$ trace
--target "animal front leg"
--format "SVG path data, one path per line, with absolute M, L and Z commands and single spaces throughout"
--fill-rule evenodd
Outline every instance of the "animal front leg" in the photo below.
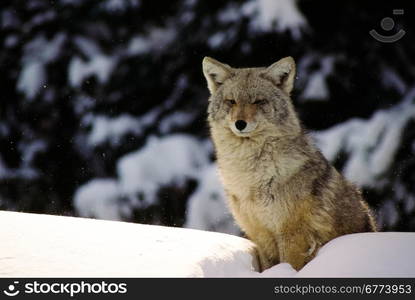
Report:
M 281 262 L 286 262 L 290 264 L 294 269 L 299 270 L 309 261 L 311 260 L 311 256 L 315 253 L 315 243 L 310 243 L 304 233 L 297 233 L 291 234 L 287 233 L 280 236 L 279 239 L 279 248 L 280 258 Z
M 262 251 L 257 248 L 257 253 L 259 268 L 259 272 L 263 272 L 265 270 L 269 268 L 273 265 L 271 261 L 269 259 L 267 255 Z
M 260 271 L 263 271 L 279 263 L 279 252 L 277 242 L 275 236 L 265 228 L 260 228 L 262 229 L 257 230 L 249 235 L 248 236 L 252 237 L 252 241 L 257 245 L 257 249 L 258 257 L 260 265 Z

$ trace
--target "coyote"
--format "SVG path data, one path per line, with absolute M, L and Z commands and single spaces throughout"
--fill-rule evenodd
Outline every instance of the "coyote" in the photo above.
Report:
M 292 57 L 286 57 L 266 68 L 234 68 L 206 56 L 203 61 L 203 71 L 210 93 L 208 112 L 208 118 L 212 138 L 215 146 L 219 171 L 228 199 L 228 204 L 237 223 L 249 238 L 257 245 L 260 267 L 263 270 L 281 262 L 289 262 L 297 271 L 313 258 L 320 247 L 335 237 L 352 233 L 377 231 L 375 221 L 359 190 L 342 176 L 325 158 L 307 134 L 301 124 L 294 109 L 290 96 L 295 78 L 295 63 Z

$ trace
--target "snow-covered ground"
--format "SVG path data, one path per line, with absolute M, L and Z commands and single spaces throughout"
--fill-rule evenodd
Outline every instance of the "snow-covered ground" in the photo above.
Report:
M 0 273 L 0 277 L 211 277 L 248 276 L 254 273 L 255 256 L 251 255 L 254 246 L 250 241 L 232 235 L 187 229 L 88 219 L 0 211 Z
M 1 211 L 0 216 L 0 241 L 0 277 L 415 277 L 415 233 L 372 233 L 356 234 L 340 237 L 330 242 L 321 249 L 315 259 L 298 272 L 285 263 L 277 265 L 261 273 L 256 272 L 256 258 L 253 244 L 248 240 L 231 235 L 197 230 L 77 218 L 9 212 Z

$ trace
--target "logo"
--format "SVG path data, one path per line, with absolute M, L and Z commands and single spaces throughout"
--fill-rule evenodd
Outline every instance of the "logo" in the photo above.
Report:
M 383 35 L 378 33 L 375 29 L 372 29 L 369 33 L 373 38 L 380 42 L 387 43 L 393 43 L 401 39 L 405 34 L 405 30 L 401 29 L 396 33 L 392 35 L 388 36 Z M 386 17 L 382 19 L 380 24 L 382 29 L 386 31 L 390 31 L 394 28 L 395 24 L 394 20 L 390 17 Z M 404 10 L 402 9 L 394 9 L 393 11 L 393 15 L 402 15 L 404 14 Z
M 12 285 L 11 283 L 8 287 L 8 290 L 4 290 L 3 293 L 8 296 L 13 297 L 19 294 L 20 292 L 20 291 L 16 289 L 16 285 L 20 282 L 18 281 L 14 281 Z

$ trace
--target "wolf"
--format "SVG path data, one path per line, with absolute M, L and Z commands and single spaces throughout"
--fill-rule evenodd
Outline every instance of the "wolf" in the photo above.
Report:
M 210 94 L 208 108 L 208 121 L 212 138 L 215 148 L 219 173 L 227 195 L 227 202 L 236 221 L 248 238 L 257 245 L 260 267 L 263 270 L 282 262 L 288 262 L 296 271 L 300 269 L 315 256 L 320 247 L 332 239 L 345 234 L 376 231 L 376 224 L 372 213 L 357 187 L 345 179 L 324 157 L 302 125 L 296 113 L 290 96 L 293 88 L 296 70 L 295 62 L 291 56 L 283 58 L 268 67 L 250 68 L 235 68 L 206 56 L 201 64 Z

